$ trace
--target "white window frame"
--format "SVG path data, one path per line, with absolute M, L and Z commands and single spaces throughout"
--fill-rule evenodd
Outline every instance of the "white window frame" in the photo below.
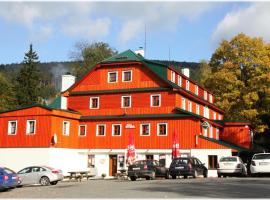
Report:
M 83 137 L 85 137 L 87 134 L 87 125 L 85 124 L 81 124 L 80 126 L 79 124 L 78 136 Z M 82 136 L 80 131 L 81 131 L 80 127 L 81 127 L 84 126 L 85 128 L 85 134 L 83 135 Z
M 174 84 L 175 83 L 176 75 L 177 74 L 173 71 L 171 71 L 171 80 Z
M 219 140 L 219 135 L 220 131 L 219 128 L 216 128 L 216 140 Z
M 26 134 L 29 135 L 34 135 L 36 132 L 36 120 L 27 120 L 26 125 Z M 30 133 L 30 122 L 34 122 L 34 132 L 32 133 Z
M 150 96 L 150 103 L 151 107 L 160 107 L 161 105 L 161 94 L 153 94 L 151 95 Z M 159 105 L 158 106 L 154 106 L 153 103 L 153 96 L 159 96 Z
M 204 106 L 204 116 L 205 118 L 209 118 L 209 108 L 206 106 Z
M 210 130 L 209 137 L 209 138 L 213 138 L 213 129 L 212 125 L 210 125 L 209 130 Z
M 8 121 L 8 135 L 16 135 L 17 133 L 17 127 L 18 123 L 17 120 L 12 120 Z M 15 133 L 11 133 L 11 127 L 12 129 L 11 124 L 13 122 L 17 123 L 16 124 L 15 129 Z
M 216 120 L 216 112 L 213 112 L 213 120 Z
M 188 111 L 191 112 L 192 112 L 192 102 L 190 101 L 188 101 Z
M 213 103 L 213 99 L 211 94 L 209 94 L 209 102 L 212 103 Z
M 208 95 L 206 90 L 204 90 L 204 99 L 207 100 L 207 95 Z
M 182 84 L 182 78 L 179 74 L 178 77 L 178 86 L 180 86 L 181 88 Z
M 109 72 L 108 73 L 107 82 L 110 83 L 117 83 L 118 81 L 118 71 L 111 71 Z M 111 73 L 116 73 L 116 81 L 114 82 L 110 82 L 110 74 L 113 74 Z
M 207 137 L 207 134 L 208 130 L 207 132 L 208 128 L 207 129 L 203 128 L 203 136 L 206 137 Z
M 181 104 L 181 108 L 184 110 L 186 110 L 186 101 L 184 97 L 182 97 Z
M 196 114 L 199 115 L 200 115 L 200 105 L 198 104 L 196 104 Z
M 62 135 L 67 136 L 69 136 L 70 132 L 70 121 L 63 121 L 62 126 Z M 64 130 L 65 123 L 67 123 L 67 129 L 66 127 L 67 132 L 65 135 Z
M 132 104 L 131 96 L 121 96 L 121 108 L 131 108 Z M 129 97 L 130 101 L 130 103 L 129 107 L 125 107 L 124 104 L 124 99 L 125 97 Z
M 125 70 L 123 71 L 122 72 L 122 82 L 132 82 L 132 74 L 133 76 L 132 70 Z M 131 80 L 127 81 L 124 80 L 124 76 L 125 72 L 130 72 L 131 75 L 129 76 L 131 76 Z
M 161 123 L 157 123 L 157 136 L 167 136 L 168 134 L 168 123 L 163 122 Z M 160 135 L 160 127 L 159 126 L 163 124 L 167 125 L 166 126 L 166 135 Z
M 98 137 L 102 137 L 106 136 L 106 124 L 97 124 L 96 127 L 96 136 Z M 104 126 L 104 135 L 99 135 L 99 128 L 100 126 Z
M 186 90 L 190 91 L 189 90 L 190 88 L 190 84 L 189 80 L 186 80 Z
M 151 127 L 150 123 L 141 123 L 140 126 L 140 136 L 150 136 L 151 132 Z M 143 135 L 143 132 L 142 134 L 143 128 L 142 129 L 143 125 L 148 125 L 149 127 L 149 134 L 147 135 Z
M 99 97 L 95 96 L 96 97 L 90 97 L 90 109 L 99 109 Z M 93 108 L 92 105 L 93 99 L 98 99 L 97 108 Z
M 198 85 L 195 85 L 195 94 L 198 95 L 199 93 L 199 89 Z
M 220 119 L 222 118 L 220 114 L 218 114 L 218 120 L 222 120 Z
M 119 136 L 122 136 L 122 124 L 112 124 L 112 136 L 117 136 L 115 137 Z M 116 128 L 113 128 L 117 125 L 120 125 L 120 135 L 114 135 L 114 129 Z

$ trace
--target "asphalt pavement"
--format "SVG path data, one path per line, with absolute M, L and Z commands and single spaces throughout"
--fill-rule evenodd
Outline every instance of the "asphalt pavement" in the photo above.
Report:
M 77 198 L 75 199 L 84 198 L 116 198 L 120 199 L 125 198 L 134 198 L 138 199 L 143 198 L 209 198 L 270 198 L 270 178 L 260 177 L 252 178 L 202 178 L 192 179 L 194 178 L 186 179 L 160 179 L 147 181 L 143 179 L 135 181 L 125 180 L 84 180 L 81 182 L 69 181 L 65 182 L 61 182 L 53 186 L 27 186 L 20 188 L 18 188 L 4 192 L 0 192 L 0 198 L 18 198 L 22 199 L 29 198 L 48 198 L 52 199 L 59 198 Z

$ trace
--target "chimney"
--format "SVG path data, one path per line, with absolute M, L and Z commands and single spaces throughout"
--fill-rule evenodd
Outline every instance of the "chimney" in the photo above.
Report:
M 61 91 L 62 92 L 66 90 L 72 86 L 75 82 L 76 77 L 70 74 L 71 73 L 67 73 L 64 75 L 62 75 Z M 66 111 L 67 107 L 67 97 L 65 97 L 61 96 L 61 109 L 65 109 Z
M 190 77 L 190 72 L 189 68 L 183 68 L 181 71 L 183 72 L 181 73 L 188 77 Z
M 144 49 L 142 47 L 138 47 L 140 48 L 134 52 L 137 54 L 139 54 L 144 57 Z

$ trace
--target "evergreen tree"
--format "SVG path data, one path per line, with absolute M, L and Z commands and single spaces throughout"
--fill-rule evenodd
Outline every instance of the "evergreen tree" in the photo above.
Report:
M 265 116 L 269 117 L 270 109 L 270 45 L 264 42 L 262 38 L 251 38 L 242 33 L 239 34 L 229 41 L 224 40 L 212 56 L 210 63 L 212 71 L 205 83 L 205 86 L 212 91 L 213 91 L 216 97 L 216 105 L 225 110 L 225 119 L 232 120 L 239 120 L 250 121 L 255 129 L 256 132 L 264 132 L 267 128 L 267 120 L 265 120 Z
M 23 64 L 23 66 L 20 70 L 16 78 L 16 80 L 15 89 L 17 102 L 19 106 L 25 106 L 34 104 L 42 102 L 39 96 L 40 92 L 40 78 L 39 71 L 37 68 L 38 63 L 39 65 L 38 57 L 37 53 L 33 50 L 32 44 L 30 44 L 29 52 L 25 53 Z
M 12 89 L 12 85 L 5 77 L 1 72 L 0 75 L 0 111 L 8 110 L 14 108 L 16 105 L 16 103 L 13 90 Z

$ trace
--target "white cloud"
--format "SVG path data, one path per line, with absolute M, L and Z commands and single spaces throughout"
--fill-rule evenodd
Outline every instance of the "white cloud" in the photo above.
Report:
M 224 39 L 230 39 L 234 36 L 241 32 L 254 37 L 263 37 L 266 41 L 270 41 L 270 28 L 269 24 L 270 20 L 270 2 L 259 2 L 251 4 L 247 7 L 234 10 L 226 15 L 222 21 L 218 25 L 212 36 L 213 43 L 217 43 Z

